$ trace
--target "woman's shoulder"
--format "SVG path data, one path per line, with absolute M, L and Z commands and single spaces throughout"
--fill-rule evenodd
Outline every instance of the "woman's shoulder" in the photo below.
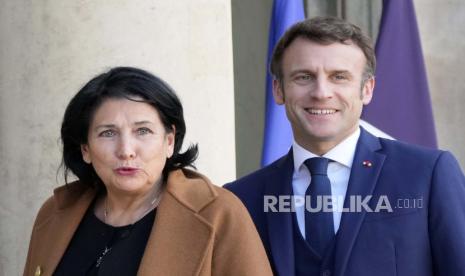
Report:
M 218 186 L 213 186 L 216 191 L 218 195 L 216 205 L 218 207 L 235 210 L 238 211 L 238 209 L 243 210 L 241 209 L 246 210 L 244 204 L 243 206 L 242 202 L 235 194 L 228 190 L 222 187 Z
M 56 201 L 54 200 L 54 196 L 50 196 L 42 205 L 37 213 L 34 225 L 34 228 L 38 228 L 41 225 L 47 222 L 57 210 Z
M 182 169 L 172 173 L 168 179 L 168 192 L 184 205 L 208 221 L 214 224 L 224 220 L 230 220 L 239 221 L 245 218 L 249 219 L 249 215 L 245 207 L 240 200 L 232 192 L 214 184 L 204 175 L 198 172 L 186 169 Z
M 175 224 L 190 227 L 188 232 L 189 240 L 197 236 L 206 237 L 206 233 L 210 233 L 209 237 L 211 249 L 206 250 L 212 254 L 211 269 L 211 274 L 250 275 L 272 275 L 266 254 L 254 224 L 247 210 L 240 200 L 231 192 L 221 187 L 215 185 L 205 176 L 197 172 L 184 169 L 172 172 L 169 177 L 167 185 L 168 199 L 162 199 L 158 213 L 162 214 L 162 208 L 169 209 L 172 221 L 183 220 Z M 192 219 L 186 219 L 188 215 Z M 201 223 L 193 223 L 194 220 Z
M 90 189 L 89 185 L 85 185 L 78 181 L 76 181 L 71 183 L 63 185 L 54 189 L 53 195 L 46 199 L 40 208 L 37 214 L 35 221 L 35 226 L 36 228 L 45 223 L 60 209 L 68 206 L 76 202 L 86 191 Z
M 196 211 L 199 211 L 210 204 L 214 204 L 218 206 L 225 206 L 241 204 L 239 199 L 231 192 L 212 183 L 208 177 L 196 171 L 185 169 L 172 171 L 168 178 L 168 185 L 167 190 L 176 198 Z

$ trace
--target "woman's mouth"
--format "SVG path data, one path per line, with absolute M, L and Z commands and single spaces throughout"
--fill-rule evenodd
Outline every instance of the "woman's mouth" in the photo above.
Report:
M 118 174 L 124 176 L 130 176 L 136 174 L 139 170 L 138 168 L 132 167 L 119 167 L 114 171 Z

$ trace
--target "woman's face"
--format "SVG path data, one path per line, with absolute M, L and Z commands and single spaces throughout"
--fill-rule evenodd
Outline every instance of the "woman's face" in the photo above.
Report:
M 163 170 L 166 160 L 173 154 L 174 140 L 174 131 L 167 133 L 155 108 L 147 103 L 133 101 L 125 99 L 106 99 L 96 111 L 90 125 L 88 133 L 88 144 L 80 146 L 84 161 L 92 165 L 109 192 L 120 194 L 142 194 L 148 191 L 161 180 Z M 134 98 L 140 101 L 141 98 Z

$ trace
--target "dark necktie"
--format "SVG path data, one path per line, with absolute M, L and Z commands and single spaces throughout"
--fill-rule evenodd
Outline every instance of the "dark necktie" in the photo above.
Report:
M 334 237 L 333 214 L 331 210 L 324 212 L 324 197 L 331 196 L 331 190 L 330 181 L 327 175 L 327 170 L 329 159 L 320 157 L 307 159 L 304 163 L 310 172 L 311 180 L 310 184 L 305 193 L 306 200 L 310 200 L 312 209 L 310 212 L 306 207 L 305 209 L 305 231 L 307 243 L 323 257 L 326 249 Z

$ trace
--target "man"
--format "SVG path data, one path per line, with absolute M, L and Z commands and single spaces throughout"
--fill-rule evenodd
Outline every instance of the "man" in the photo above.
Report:
M 373 95 L 375 64 L 374 52 L 370 41 L 358 27 L 336 18 L 320 17 L 298 23 L 291 27 L 277 44 L 271 61 L 271 71 L 274 76 L 273 93 L 276 103 L 284 106 L 293 131 L 294 142 L 289 153 L 269 166 L 225 186 L 237 195 L 248 208 L 259 232 L 276 275 L 284 276 L 295 275 L 380 276 L 406 275 L 411 276 L 444 275 L 465 275 L 465 267 L 462 263 L 465 255 L 465 179 L 457 162 L 450 153 L 406 144 L 401 142 L 377 138 L 358 126 L 363 106 L 369 103 Z

